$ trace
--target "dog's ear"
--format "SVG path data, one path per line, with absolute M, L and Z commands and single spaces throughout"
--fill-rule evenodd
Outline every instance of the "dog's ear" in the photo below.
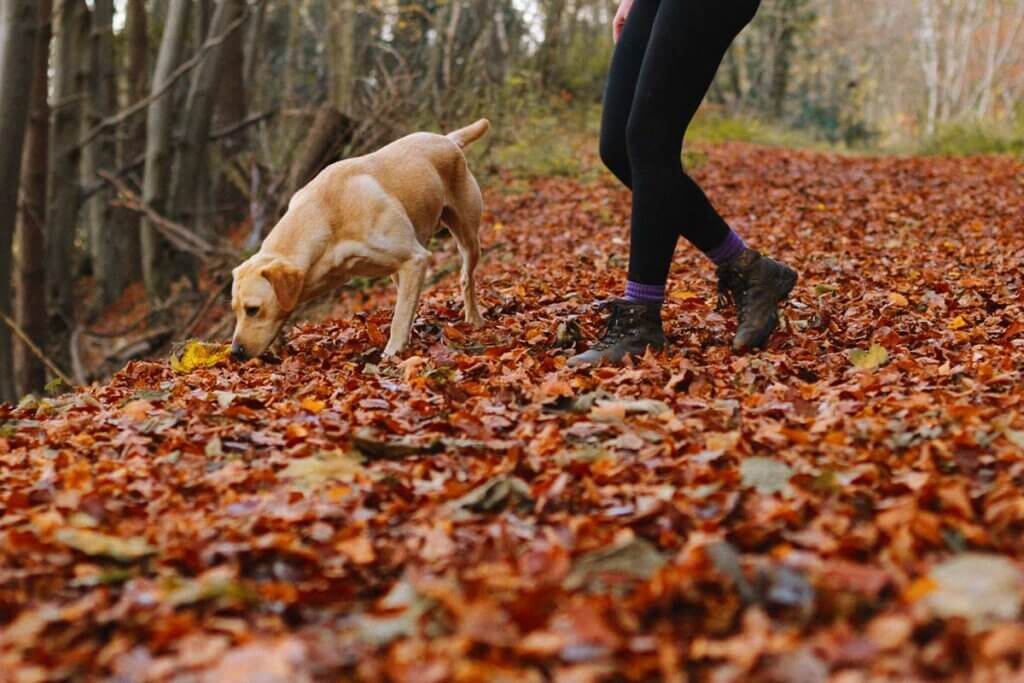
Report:
M 272 286 L 281 309 L 286 313 L 290 313 L 297 307 L 304 281 L 304 274 L 301 270 L 282 260 L 277 260 L 261 270 L 261 274 Z

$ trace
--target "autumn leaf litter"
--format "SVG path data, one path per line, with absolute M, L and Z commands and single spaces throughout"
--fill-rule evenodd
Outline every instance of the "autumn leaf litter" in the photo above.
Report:
M 609 181 L 544 180 L 524 191 L 488 193 L 491 253 L 479 276 L 489 326 L 477 332 L 461 324 L 456 281 L 451 276 L 426 293 L 409 351 L 398 365 L 382 362 L 377 351 L 394 296 L 381 285 L 328 322 L 296 326 L 278 363 L 233 363 L 216 347 L 185 348 L 172 362 L 132 362 L 105 385 L 0 411 L 1 662 L 23 680 L 228 681 L 378 681 L 821 680 L 842 674 L 903 681 L 933 678 L 1003 680 L 1021 666 L 1024 644 L 1021 610 L 1024 324 L 1022 315 L 1024 168 L 1009 158 L 924 159 L 854 158 L 725 144 L 696 173 L 724 214 L 758 247 L 795 265 L 803 275 L 783 327 L 764 353 L 734 357 L 729 348 L 732 314 L 714 309 L 712 270 L 688 248 L 677 256 L 666 316 L 672 351 L 618 369 L 568 370 L 564 358 L 596 333 L 599 316 L 590 303 L 619 293 L 623 276 L 628 196 Z M 439 267 L 457 257 L 450 242 L 436 246 Z

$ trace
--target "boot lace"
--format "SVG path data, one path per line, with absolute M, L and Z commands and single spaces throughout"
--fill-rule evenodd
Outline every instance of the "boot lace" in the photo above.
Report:
M 600 304 L 599 309 L 611 309 L 605 332 L 600 339 L 591 347 L 596 350 L 603 351 L 615 345 L 635 331 L 639 316 L 637 311 L 616 301 Z

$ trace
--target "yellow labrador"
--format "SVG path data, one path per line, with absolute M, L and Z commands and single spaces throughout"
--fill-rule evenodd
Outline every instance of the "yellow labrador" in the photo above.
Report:
M 385 355 L 392 356 L 402 351 L 407 343 L 424 282 L 429 252 L 425 248 L 433 234 L 443 226 L 451 231 L 462 257 L 461 280 L 465 320 L 477 326 L 483 323 L 475 295 L 474 272 L 480 257 L 479 231 L 483 206 L 479 186 L 469 169 L 462 150 L 485 135 L 491 126 L 486 118 L 446 136 L 415 132 L 371 154 L 331 164 L 291 198 L 287 212 L 264 241 L 259 252 L 233 270 L 232 307 L 236 317 L 231 354 L 240 361 L 264 353 L 278 334 L 291 313 L 303 302 L 331 290 L 354 276 L 392 276 L 399 290 Z

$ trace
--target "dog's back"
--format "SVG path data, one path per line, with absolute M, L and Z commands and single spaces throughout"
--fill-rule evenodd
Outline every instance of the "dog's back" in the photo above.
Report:
M 331 203 L 341 197 L 352 179 L 361 176 L 370 176 L 387 195 L 399 201 L 414 224 L 418 237 L 425 242 L 437 229 L 444 210 L 457 203 L 462 187 L 470 175 L 463 149 L 484 136 L 490 128 L 490 123 L 484 118 L 475 123 L 448 135 L 418 132 L 403 137 L 370 154 L 343 160 L 329 166 L 294 196 L 293 201 L 302 201 L 302 195 L 312 193 L 319 194 L 324 202 Z

